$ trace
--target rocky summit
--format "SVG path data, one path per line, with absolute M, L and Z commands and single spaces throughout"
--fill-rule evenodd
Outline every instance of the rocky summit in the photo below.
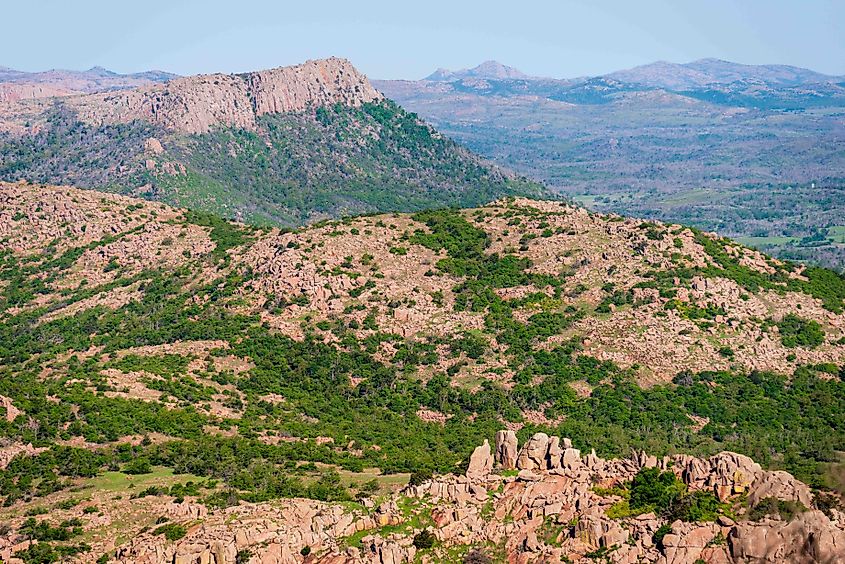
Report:
M 231 222 L 213 214 L 97 191 L 19 182 L 0 184 L 0 555 L 4 562 L 226 563 L 293 562 L 835 562 L 844 552 L 842 453 L 845 449 L 845 278 L 830 270 L 776 260 L 727 239 L 687 227 L 592 213 L 567 203 L 506 197 L 477 208 L 366 215 L 320 222 L 293 230 Z M 146 150 L 159 155 L 159 145 L 148 139 Z
M 331 58 L 322 60 L 308 61 L 304 64 L 236 75 L 216 74 L 176 78 L 168 82 L 131 90 L 91 95 L 70 100 L 69 104 L 83 121 L 96 125 L 126 123 L 136 120 L 143 120 L 170 130 L 186 133 L 204 133 L 216 126 L 230 126 L 255 130 L 257 117 L 266 114 L 302 111 L 308 108 L 337 104 L 356 106 L 382 99 L 382 95 L 372 87 L 366 77 L 361 74 L 345 59 Z

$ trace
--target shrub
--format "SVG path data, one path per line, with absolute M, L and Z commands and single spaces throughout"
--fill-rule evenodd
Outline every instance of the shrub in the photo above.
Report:
M 666 535 L 671 532 L 671 524 L 667 523 L 657 529 L 657 530 L 654 534 L 652 539 L 655 545 L 662 551 L 664 547 L 663 540 Z
M 126 465 L 123 470 L 124 473 L 134 475 L 147 474 L 152 472 L 152 468 L 149 460 L 145 458 L 135 458 Z
M 187 531 L 186 527 L 182 525 L 173 523 L 167 523 L 153 530 L 153 534 L 158 535 L 163 535 L 167 540 L 172 541 L 178 540 L 182 538 L 186 535 Z
M 421 469 L 413 472 L 410 476 L 409 481 L 409 485 L 416 486 L 414 485 L 419 485 L 426 481 L 431 479 L 433 475 L 432 471 L 428 469 Z
M 672 472 L 662 472 L 657 468 L 646 468 L 639 471 L 631 483 L 630 505 L 633 510 L 653 510 L 659 513 L 668 511 L 673 506 L 678 503 L 685 493 L 686 487 Z
M 788 522 L 801 513 L 808 509 L 800 502 L 783 500 L 772 497 L 768 497 L 760 500 L 754 507 L 750 509 L 746 515 L 747 519 L 753 521 L 758 521 L 767 515 L 774 516 L 778 516 L 783 520 Z
M 800 347 L 805 348 L 814 348 L 820 345 L 824 342 L 825 335 L 824 331 L 819 323 L 813 320 L 806 320 L 794 314 L 788 314 L 777 324 L 783 345 L 790 348 Z
M 428 549 L 433 547 L 435 540 L 435 536 L 429 530 L 425 529 L 415 535 L 413 541 L 413 545 L 418 549 Z

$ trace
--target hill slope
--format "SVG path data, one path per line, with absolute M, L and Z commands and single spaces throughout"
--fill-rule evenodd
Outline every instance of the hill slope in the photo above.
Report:
M 845 450 L 845 279 L 829 271 L 780 263 L 731 242 L 682 227 L 592 214 L 557 202 L 506 200 L 475 210 L 378 215 L 327 222 L 292 232 L 229 223 L 210 215 L 88 190 L 4 183 L 0 187 L 0 406 L 0 492 L 14 536 L 38 526 L 23 516 L 53 505 L 83 525 L 67 525 L 69 543 L 44 533 L 44 550 L 82 550 L 72 527 L 85 527 L 87 543 L 107 552 L 117 537 L 134 538 L 149 524 L 151 533 L 126 547 L 123 560 L 136 562 L 161 534 L 178 539 L 193 519 L 244 528 L 276 511 L 272 505 L 246 506 L 211 515 L 207 509 L 285 497 L 311 497 L 330 502 L 369 497 L 407 480 L 408 473 L 449 472 L 502 426 L 517 430 L 522 441 L 540 429 L 572 438 L 576 448 L 596 448 L 601 456 L 628 456 L 632 447 L 660 456 L 681 451 L 707 456 L 726 448 L 754 455 L 766 467 L 787 468 L 816 487 L 835 487 L 836 451 Z M 283 512 L 282 523 L 293 528 L 303 512 L 336 510 L 300 500 Z M 610 462 L 606 474 L 626 481 L 647 459 L 634 464 Z M 92 518 L 84 507 L 94 504 L 108 519 Z M 94 496 L 80 505 L 76 485 Z M 174 522 L 159 531 L 163 514 Z M 585 465 L 605 465 L 588 456 Z
M 292 225 L 324 217 L 383 210 L 408 210 L 447 205 L 477 205 L 506 194 L 541 195 L 543 187 L 495 169 L 389 101 L 346 61 L 330 59 L 241 75 L 212 75 L 178 78 L 164 84 L 123 91 L 7 105 L 3 149 L 0 153 L 0 177 L 99 188 L 216 212 L 226 216 Z

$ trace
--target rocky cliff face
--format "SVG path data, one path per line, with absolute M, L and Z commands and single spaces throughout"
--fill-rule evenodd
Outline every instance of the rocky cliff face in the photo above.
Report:
M 309 61 L 304 64 L 236 75 L 218 74 L 190 76 L 173 80 L 168 83 L 119 92 L 95 94 L 70 100 L 68 104 L 78 111 L 80 119 L 92 125 L 126 123 L 136 120 L 144 120 L 171 130 L 187 133 L 203 133 L 215 126 L 255 127 L 256 118 L 263 114 L 292 112 L 314 107 L 338 104 L 354 106 L 381 99 L 382 95 L 346 59 L 331 58 Z

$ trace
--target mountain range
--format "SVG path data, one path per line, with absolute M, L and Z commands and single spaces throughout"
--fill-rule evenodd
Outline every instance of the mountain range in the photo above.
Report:
M 128 74 L 119 74 L 100 67 L 93 67 L 85 71 L 53 70 L 38 72 L 24 72 L 0 66 L 0 102 L 24 99 L 43 98 L 106 91 L 144 86 L 156 83 L 162 83 L 177 77 L 177 75 L 161 71 L 150 71 Z
M 845 82 L 845 77 L 827 75 L 803 68 L 786 65 L 748 65 L 712 58 L 706 58 L 686 63 L 676 63 L 661 61 L 596 76 L 622 82 L 672 90 L 684 90 L 748 80 L 754 80 L 773 86 L 785 87 L 815 84 Z M 530 76 L 516 68 L 491 60 L 471 68 L 454 71 L 440 68 L 422 80 L 441 82 L 449 82 L 468 79 L 515 80 L 556 80 L 567 85 L 586 80 L 586 78 L 568 78 L 558 79 L 550 77 Z
M 787 87 L 845 81 L 845 77 L 830 76 L 807 69 L 785 65 L 747 65 L 711 58 L 707 58 L 683 64 L 679 64 L 662 61 L 612 73 L 606 76 L 621 81 L 674 90 L 686 90 L 718 84 L 727 84 L 740 81 L 758 81 L 772 86 Z

